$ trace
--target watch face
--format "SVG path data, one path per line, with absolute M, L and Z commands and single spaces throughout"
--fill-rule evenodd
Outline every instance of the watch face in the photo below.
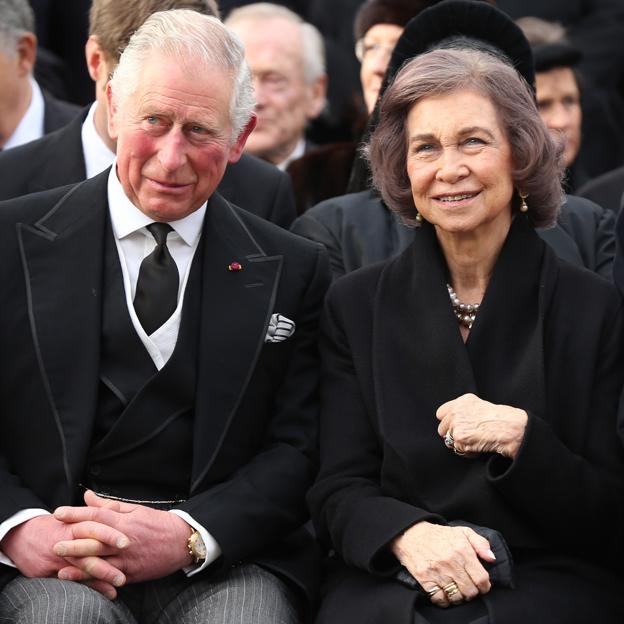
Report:
M 198 559 L 206 559 L 206 549 L 205 545 L 201 536 L 197 531 L 191 537 L 191 546 L 194 556 Z

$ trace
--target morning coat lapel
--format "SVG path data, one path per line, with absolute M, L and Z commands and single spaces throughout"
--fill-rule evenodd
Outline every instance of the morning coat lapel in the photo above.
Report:
M 235 209 L 216 192 L 211 198 L 207 208 L 203 234 L 205 241 L 201 310 L 202 319 L 200 324 L 197 393 L 195 411 L 193 463 L 191 493 L 195 492 L 212 467 L 252 375 L 263 344 L 274 303 L 282 267 L 282 256 L 266 254 Z M 239 263 L 243 270 L 230 270 L 232 263 Z
M 107 201 L 106 189 L 108 170 L 96 177 L 74 187 L 58 201 L 48 213 L 34 224 L 18 223 L 16 227 L 28 297 L 29 314 L 33 339 L 42 376 L 61 441 L 65 474 L 70 488 L 74 485 L 88 447 L 97 394 L 100 329 L 103 241 Z

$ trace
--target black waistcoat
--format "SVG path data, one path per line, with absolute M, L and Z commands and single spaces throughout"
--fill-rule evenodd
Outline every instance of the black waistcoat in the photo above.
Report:
M 119 258 L 111 228 L 109 223 L 105 246 L 100 372 L 97 413 L 84 481 L 85 485 L 101 493 L 129 499 L 146 501 L 181 500 L 188 497 L 192 456 L 192 441 L 198 348 L 197 343 L 201 305 L 202 241 L 195 254 L 185 292 L 178 339 L 171 357 L 159 372 L 135 331 L 127 307 Z

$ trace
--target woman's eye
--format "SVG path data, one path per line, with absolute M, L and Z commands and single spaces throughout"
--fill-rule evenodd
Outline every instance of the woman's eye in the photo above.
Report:
M 466 138 L 465 144 L 469 146 L 479 145 L 483 145 L 484 144 L 483 140 L 477 137 L 471 137 L 467 139 Z
M 433 144 L 423 144 L 416 146 L 414 151 L 417 153 L 427 153 L 433 151 L 434 147 Z

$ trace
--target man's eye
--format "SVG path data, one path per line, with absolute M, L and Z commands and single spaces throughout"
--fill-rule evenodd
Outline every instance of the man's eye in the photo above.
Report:
M 159 120 L 158 117 L 154 116 L 148 116 L 146 119 L 147 123 L 150 125 L 157 125 Z

